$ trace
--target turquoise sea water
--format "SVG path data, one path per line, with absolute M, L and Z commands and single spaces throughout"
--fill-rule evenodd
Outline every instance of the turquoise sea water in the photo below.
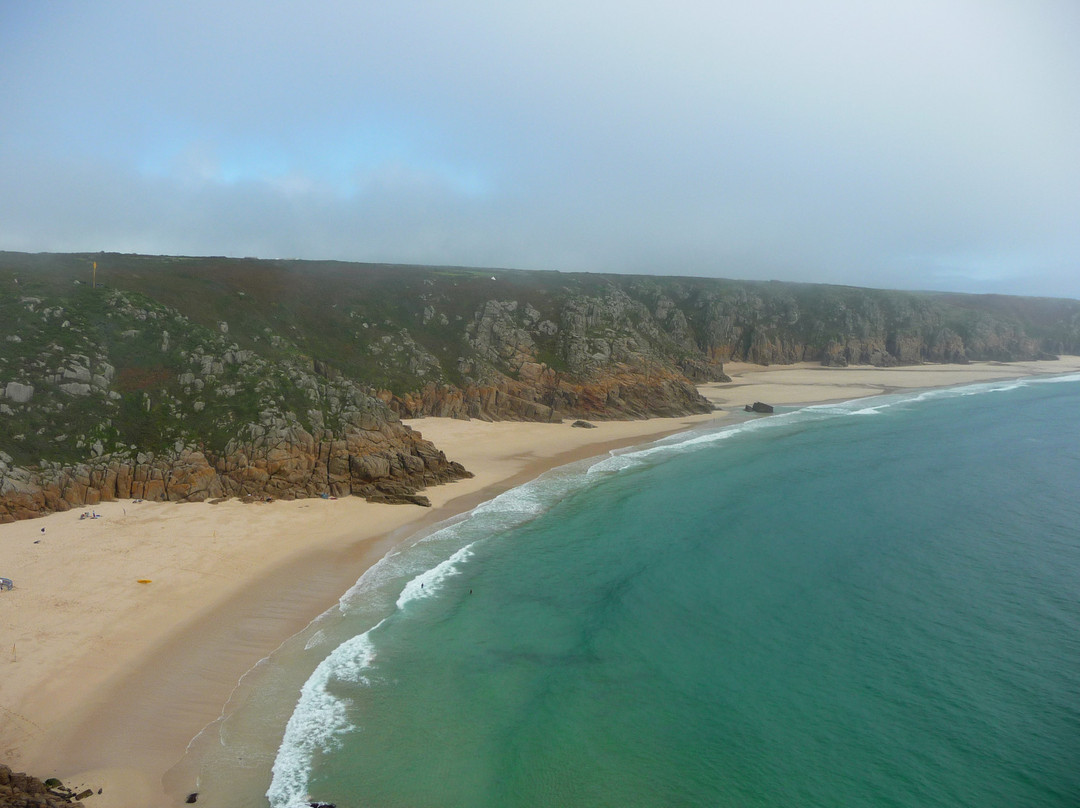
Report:
M 798 410 L 674 438 L 628 453 L 557 470 L 398 550 L 364 576 L 331 619 L 308 640 L 308 653 L 326 658 L 305 686 L 275 763 L 269 802 L 277 808 L 321 800 L 346 807 L 731 806 L 1079 806 L 1080 783 L 1080 375 L 897 395 Z

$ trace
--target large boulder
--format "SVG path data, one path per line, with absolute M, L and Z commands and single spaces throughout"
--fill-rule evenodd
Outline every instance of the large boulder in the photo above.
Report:
M 8 382 L 4 390 L 4 395 L 9 399 L 17 403 L 28 403 L 34 394 L 34 389 L 33 385 L 16 382 Z

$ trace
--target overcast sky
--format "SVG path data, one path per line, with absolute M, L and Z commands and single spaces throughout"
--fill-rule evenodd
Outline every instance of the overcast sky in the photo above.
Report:
M 1080 296 L 1080 2 L 1073 0 L 782 0 L 513 2 L 509 0 L 285 2 L 266 0 L 186 0 L 182 2 L 0 0 L 0 249 L 313 258 L 814 281 L 884 287 Z

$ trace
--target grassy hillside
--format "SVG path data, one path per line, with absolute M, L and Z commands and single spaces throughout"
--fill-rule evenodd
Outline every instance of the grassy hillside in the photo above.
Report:
M 458 412 L 491 417 L 547 417 L 585 407 L 610 407 L 612 415 L 655 414 L 682 379 L 718 378 L 723 360 L 735 359 L 771 363 L 818 359 L 832 364 L 1027 359 L 1063 352 L 1080 353 L 1080 302 L 1068 300 L 883 291 L 831 286 L 722 280 L 324 262 L 97 254 L 0 254 L 0 448 L 18 463 L 71 462 L 94 454 L 168 449 L 175 446 L 222 446 L 245 425 L 287 416 L 308 430 L 335 429 L 343 412 L 373 406 L 376 393 L 397 409 L 420 415 L 459 392 L 466 402 Z M 660 376 L 666 386 L 656 395 L 631 388 L 658 388 Z M 694 395 L 686 383 L 679 396 Z

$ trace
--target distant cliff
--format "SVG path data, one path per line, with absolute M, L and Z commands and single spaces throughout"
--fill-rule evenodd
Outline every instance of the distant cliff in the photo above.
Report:
M 125 496 L 187 500 L 229 495 L 304 496 L 351 493 L 397 501 L 416 501 L 420 488 L 467 474 L 397 419 L 429 415 L 493 419 L 634 418 L 710 411 L 694 384 L 724 379 L 723 361 L 742 360 L 768 364 L 812 360 L 834 365 L 1037 359 L 1060 353 L 1080 353 L 1080 301 L 896 292 L 828 286 L 699 279 L 243 259 L 158 257 L 108 254 L 36 255 L 0 252 L 0 521 Z

